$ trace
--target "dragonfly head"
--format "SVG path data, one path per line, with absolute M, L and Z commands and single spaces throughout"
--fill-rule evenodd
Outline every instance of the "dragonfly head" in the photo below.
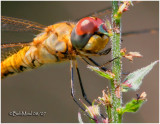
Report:
M 106 35 L 107 31 L 107 27 L 105 25 L 103 20 L 99 18 L 93 17 L 86 17 L 82 19 L 76 24 L 76 25 L 73 30 L 71 36 L 71 40 L 73 47 L 79 50 L 88 51 L 92 53 L 98 52 L 99 51 L 103 49 L 107 44 L 109 40 L 109 37 Z

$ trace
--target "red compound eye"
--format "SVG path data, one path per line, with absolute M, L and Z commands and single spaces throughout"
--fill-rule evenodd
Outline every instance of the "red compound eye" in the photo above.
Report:
M 97 31 L 99 26 L 105 22 L 102 20 L 102 19 L 94 17 L 86 17 L 82 19 L 77 23 L 76 27 L 76 31 L 77 35 L 92 34 Z

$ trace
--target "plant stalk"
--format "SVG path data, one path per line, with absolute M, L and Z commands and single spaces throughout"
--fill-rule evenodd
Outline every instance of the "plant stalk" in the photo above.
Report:
M 111 81 L 111 88 L 112 92 L 111 90 L 112 100 L 112 123 L 121 123 L 122 117 L 118 114 L 117 109 L 121 107 L 122 99 L 122 94 L 120 89 L 121 75 L 121 62 L 120 58 L 113 60 L 112 68 L 112 72 L 115 74 L 115 78 L 112 80 Z M 115 57 L 120 57 L 121 41 L 121 21 L 119 17 L 119 19 L 115 18 L 115 13 L 116 15 L 119 7 L 118 5 L 118 1 L 113 1 L 112 4 L 112 22 L 113 36 L 111 38 L 112 44 L 111 48 L 112 46 L 112 59 L 117 58 Z

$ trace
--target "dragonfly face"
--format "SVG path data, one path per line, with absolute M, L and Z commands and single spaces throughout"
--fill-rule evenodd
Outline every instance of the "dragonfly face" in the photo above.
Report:
M 71 41 L 74 48 L 91 53 L 96 53 L 103 49 L 104 49 L 107 44 L 109 39 L 106 35 L 99 31 L 100 25 L 103 25 L 104 28 L 106 28 L 106 33 L 107 31 L 107 29 L 105 25 L 104 24 L 105 22 L 99 18 L 93 17 L 88 17 L 81 19 L 76 25 L 73 30 L 71 36 Z

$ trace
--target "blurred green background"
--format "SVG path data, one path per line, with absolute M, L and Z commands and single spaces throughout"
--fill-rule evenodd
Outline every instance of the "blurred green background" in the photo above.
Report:
M 21 122 L 52 123 L 60 122 L 63 123 L 69 123 L 78 122 L 77 118 L 79 109 L 70 96 L 70 78 L 69 62 L 62 63 L 47 65 L 31 71 L 24 72 L 14 76 L 12 76 L 2 80 L 2 104 L 1 117 L 3 123 L 16 123 Z M 45 25 L 49 25 L 63 21 L 73 21 L 79 18 L 107 7 L 111 6 L 111 2 L 71 2 L 16 2 L 1 2 L 2 16 L 6 16 L 15 17 L 37 22 Z M 146 76 L 141 87 L 138 91 L 134 92 L 131 91 L 123 94 L 123 104 L 136 97 L 136 93 L 142 93 L 144 90 L 147 94 L 147 98 L 148 100 L 136 114 L 126 113 L 123 118 L 123 122 L 142 123 L 158 123 L 159 112 L 159 102 L 158 65 L 156 65 L 152 71 Z M 143 56 L 143 58 L 136 58 L 133 62 L 123 59 L 123 72 L 131 72 L 145 66 L 158 59 L 159 39 L 158 33 L 154 34 L 144 34 L 127 37 L 122 37 L 123 41 L 122 48 L 126 47 L 128 51 L 139 51 Z M 140 2 L 129 8 L 129 11 L 124 13 L 122 21 L 122 28 L 123 32 L 144 30 L 145 29 L 149 29 L 158 28 L 159 24 L 159 2 Z M 106 88 L 109 84 L 107 80 L 103 78 L 86 68 L 86 64 L 81 61 L 78 61 L 83 83 L 85 89 L 89 99 L 92 100 L 102 95 L 102 90 Z M 30 33 L 2 32 L 2 43 L 13 42 L 30 42 L 36 36 Z M 31 116 L 23 117 L 12 117 L 7 114 L 13 110 L 18 111 L 29 111 L 46 112 L 47 114 L 42 117 L 38 116 L 38 117 Z M 76 74 L 75 72 L 74 80 L 75 78 L 76 98 L 82 98 Z M 110 53 L 108 56 L 100 57 L 101 58 L 94 57 L 99 63 L 103 63 L 112 58 Z M 86 117 L 82 116 L 85 120 L 87 123 Z M 106 67 L 111 68 L 111 64 Z

